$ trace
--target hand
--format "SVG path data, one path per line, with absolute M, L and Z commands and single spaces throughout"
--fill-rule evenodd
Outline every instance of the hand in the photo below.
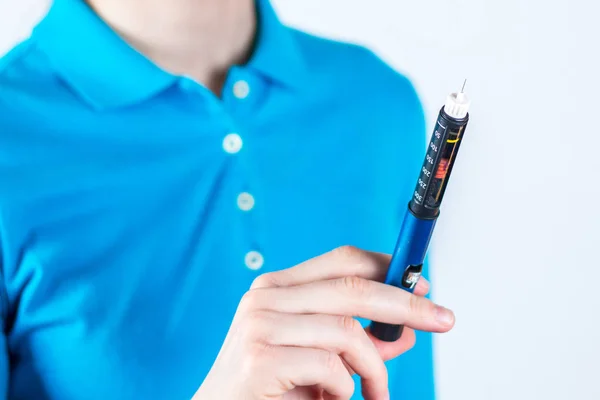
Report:
M 428 283 L 423 279 L 418 283 L 414 296 L 398 288 L 382 284 L 390 260 L 388 256 L 359 250 L 352 247 L 343 247 L 292 268 L 259 276 L 241 302 L 220 352 L 211 370 L 193 400 L 295 400 L 348 399 L 353 395 L 354 385 L 351 375 L 357 373 L 362 378 L 363 395 L 366 400 L 389 400 L 387 371 L 384 362 L 409 350 L 415 343 L 414 329 L 435 332 L 447 332 L 455 325 L 453 312 L 434 304 L 424 297 L 428 290 Z M 393 343 L 381 342 L 365 331 L 354 317 L 407 326 L 401 339 Z

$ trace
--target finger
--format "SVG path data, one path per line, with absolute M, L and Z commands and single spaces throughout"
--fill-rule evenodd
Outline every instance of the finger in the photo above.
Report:
M 350 373 L 357 373 L 363 380 L 363 394 L 366 400 L 386 398 L 389 394 L 387 370 L 377 349 L 358 321 L 351 317 L 336 316 L 317 314 L 286 314 L 269 311 L 263 311 L 252 315 L 256 324 L 256 340 L 262 341 L 273 346 L 292 346 L 323 349 L 339 354 L 342 359 L 348 365 Z
M 336 279 L 348 276 L 355 276 L 370 280 L 380 281 L 384 280 L 391 260 L 391 256 L 384 254 L 364 251 L 350 246 L 344 246 L 291 268 L 261 275 L 252 283 L 252 289 L 275 287 L 284 287 L 304 284 L 316 281 Z M 425 278 L 421 278 L 413 292 L 419 296 L 424 296 L 430 291 L 430 284 Z
M 347 276 L 355 276 L 370 280 L 384 281 L 391 258 L 389 255 L 364 251 L 350 246 L 344 246 L 291 268 L 262 275 L 253 282 L 252 289 L 300 285 L 316 281 L 340 278 Z
M 256 310 L 271 310 L 284 313 L 307 314 L 321 314 L 354 316 L 385 323 L 408 326 L 415 329 L 434 332 L 447 332 L 453 327 L 455 318 L 451 310 L 436 305 L 428 299 L 411 294 L 401 289 L 380 283 L 355 277 L 347 277 L 339 279 L 315 282 L 303 285 L 283 288 L 270 288 L 253 290 L 247 293 L 245 302 L 247 307 Z
M 405 353 L 413 348 L 416 343 L 416 339 L 415 330 L 405 327 L 400 339 L 394 342 L 390 342 L 382 341 L 372 335 L 370 331 L 367 328 L 367 334 L 376 348 L 381 358 L 385 361 L 391 360 Z
M 335 400 L 349 400 L 354 392 L 354 382 L 337 354 L 322 349 L 291 347 L 275 347 L 269 350 L 269 355 L 265 361 L 266 367 L 270 370 L 275 366 L 273 372 L 280 385 L 275 392 L 266 394 L 274 398 L 281 396 L 295 388 L 318 385 L 322 388 Z
M 426 279 L 421 277 L 418 282 L 414 290 L 414 294 L 417 296 L 425 296 L 429 293 L 430 287 L 430 283 Z

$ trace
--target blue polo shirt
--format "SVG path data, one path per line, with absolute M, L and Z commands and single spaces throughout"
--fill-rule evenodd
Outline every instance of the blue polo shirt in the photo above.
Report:
M 381 252 L 391 252 L 424 154 L 425 138 L 423 111 L 411 83 L 363 47 L 321 39 L 282 25 L 267 2 L 258 0 L 260 31 L 254 53 L 248 65 L 232 67 L 220 98 L 192 79 L 166 72 L 132 49 L 80 0 L 56 0 L 48 16 L 36 27 L 31 37 L 8 54 L 0 63 L 0 299 L 3 334 L 0 340 L 0 398 L 52 400 L 190 399 L 211 367 L 225 336 L 239 301 L 257 275 L 291 266 L 345 244 Z M 431 336 L 419 333 L 417 348 L 388 364 L 392 399 L 433 399 Z

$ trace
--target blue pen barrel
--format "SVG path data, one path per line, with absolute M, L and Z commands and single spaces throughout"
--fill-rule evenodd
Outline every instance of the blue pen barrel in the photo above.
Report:
M 415 216 L 409 209 L 406 214 L 403 222 L 397 242 L 395 251 L 391 260 L 385 283 L 402 289 L 408 292 L 412 293 L 421 276 L 423 265 L 427 251 L 434 229 L 437 218 L 433 219 L 421 219 Z M 395 341 L 399 339 L 402 333 L 403 326 L 399 325 L 393 325 L 377 322 L 372 322 L 370 329 L 371 333 L 380 340 L 387 341 Z
M 463 84 L 463 92 L 450 94 L 445 105 L 441 110 L 427 149 L 425 159 L 420 170 L 417 183 L 407 210 L 390 264 L 385 283 L 412 293 L 422 273 L 423 265 L 436 222 L 440 213 L 440 209 L 469 119 L 468 110 L 470 102 L 465 94 Z M 370 328 L 373 335 L 383 341 L 395 341 L 399 339 L 403 330 L 403 326 L 387 324 L 381 321 L 373 321 Z

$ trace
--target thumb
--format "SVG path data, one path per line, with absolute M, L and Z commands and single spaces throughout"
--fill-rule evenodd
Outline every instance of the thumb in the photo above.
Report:
M 367 334 L 374 344 L 383 360 L 386 361 L 393 359 L 408 351 L 413 348 L 416 342 L 416 336 L 414 330 L 405 326 L 402 335 L 400 339 L 394 342 L 389 342 L 381 341 L 370 333 L 367 328 Z

